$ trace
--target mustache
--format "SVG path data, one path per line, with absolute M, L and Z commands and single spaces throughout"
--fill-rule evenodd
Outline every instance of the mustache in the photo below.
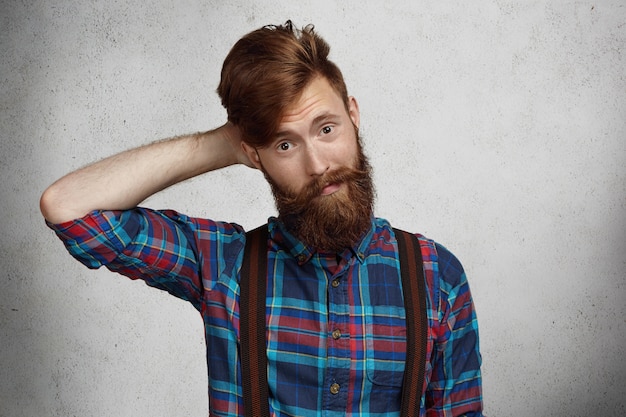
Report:
M 363 181 L 369 172 L 364 169 L 345 167 L 340 167 L 312 180 L 298 193 L 286 192 L 280 192 L 275 195 L 276 200 L 281 204 L 289 207 L 292 213 L 302 212 L 308 208 L 312 200 L 320 196 L 324 188 L 330 184 L 336 184 L 354 182 L 357 187 L 364 186 Z

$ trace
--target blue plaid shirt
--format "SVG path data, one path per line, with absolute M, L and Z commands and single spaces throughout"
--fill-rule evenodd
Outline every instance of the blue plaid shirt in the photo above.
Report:
M 277 416 L 398 416 L 406 350 L 405 316 L 396 241 L 389 222 L 374 218 L 371 228 L 358 244 L 339 255 L 314 252 L 286 231 L 279 220 L 271 218 L 268 223 L 270 232 L 266 315 L 268 370 L 271 414 Z M 134 279 L 142 279 L 149 285 L 166 291 L 193 304 L 205 322 L 210 414 L 217 416 L 243 416 L 239 340 L 239 275 L 246 235 L 239 225 L 189 217 L 172 211 L 137 210 L 96 212 L 75 221 L 50 226 L 64 242 L 70 253 L 89 268 L 105 267 Z M 428 327 L 427 361 L 420 416 L 483 416 L 477 321 L 466 277 L 458 260 L 443 247 L 419 235 L 427 287 Z

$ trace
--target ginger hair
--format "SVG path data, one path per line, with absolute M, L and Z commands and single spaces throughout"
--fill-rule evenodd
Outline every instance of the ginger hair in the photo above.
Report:
M 331 48 L 314 30 L 311 24 L 299 31 L 290 20 L 283 25 L 268 25 L 247 34 L 232 47 L 223 64 L 220 82 L 217 91 L 227 112 L 228 120 L 240 128 L 244 142 L 254 147 L 264 147 L 276 134 L 281 117 L 287 107 L 296 102 L 309 83 L 318 76 L 324 77 L 344 101 L 344 106 L 348 109 L 348 99 L 347 90 L 341 71 L 328 57 Z

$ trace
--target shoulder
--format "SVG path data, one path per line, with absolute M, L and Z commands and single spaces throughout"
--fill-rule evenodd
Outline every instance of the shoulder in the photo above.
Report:
M 444 245 L 420 233 L 404 231 L 414 236 L 418 239 L 422 258 L 424 265 L 424 269 L 427 273 L 432 272 L 434 276 L 432 278 L 438 284 L 444 286 L 455 286 L 462 285 L 465 280 L 465 272 L 459 259 Z M 394 230 L 389 223 L 383 219 L 376 219 L 378 223 L 386 229 Z M 402 232 L 404 230 L 396 229 L 394 233 L 398 231 Z
M 155 211 L 142 209 L 149 217 L 165 219 L 166 227 L 170 227 L 177 234 L 181 234 L 185 236 L 193 248 L 203 260 L 213 262 L 220 259 L 232 260 L 237 257 L 242 250 L 245 243 L 246 233 L 242 226 L 236 223 L 222 221 L 218 221 L 206 218 L 189 216 L 173 210 L 163 210 Z
M 449 249 L 440 243 L 434 242 L 434 246 L 437 254 L 437 260 L 439 276 L 442 281 L 451 286 L 457 286 L 462 284 L 465 279 L 465 271 L 460 261 Z
M 164 216 L 188 228 L 195 234 L 198 240 L 205 240 L 220 241 L 226 243 L 234 241 L 241 241 L 245 239 L 245 231 L 242 226 L 236 223 L 222 221 L 218 221 L 206 218 L 188 216 L 172 210 L 157 211 L 159 215 Z

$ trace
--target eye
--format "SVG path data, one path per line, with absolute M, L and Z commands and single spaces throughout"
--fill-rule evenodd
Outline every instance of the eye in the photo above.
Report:
M 334 129 L 330 126 L 326 126 L 322 128 L 321 133 L 327 135 L 325 134 L 330 134 L 333 130 Z
M 281 151 L 287 151 L 291 148 L 291 144 L 288 142 L 282 142 L 278 145 L 278 149 Z

